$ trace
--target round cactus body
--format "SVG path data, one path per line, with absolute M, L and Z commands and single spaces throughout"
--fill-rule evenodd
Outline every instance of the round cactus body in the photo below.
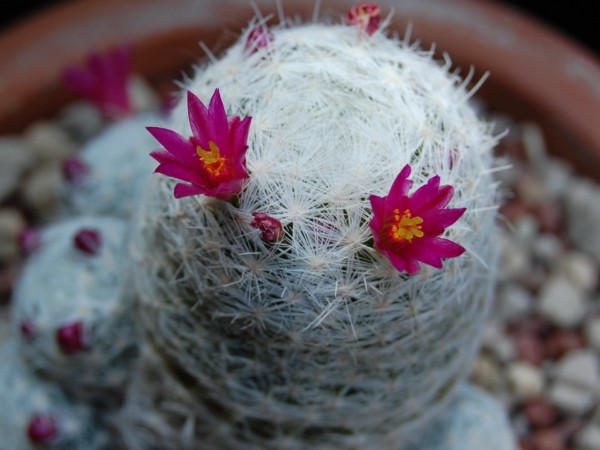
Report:
M 0 392 L 0 432 L 1 440 L 0 445 L 3 449 L 18 450 L 50 449 L 57 450 L 90 450 L 103 449 L 107 443 L 107 434 L 93 419 L 93 414 L 90 408 L 70 401 L 58 387 L 36 377 L 22 360 L 18 343 L 14 340 L 4 343 L 0 350 Z
M 140 114 L 113 124 L 99 135 L 89 141 L 76 157 L 67 159 L 63 164 L 65 209 L 74 215 L 106 215 L 127 218 L 131 216 L 152 170 L 152 161 L 147 156 L 148 151 L 154 145 L 152 138 L 145 130 L 145 126 L 161 120 L 157 114 Z
M 110 218 L 96 218 L 84 217 L 57 223 L 42 230 L 40 247 L 29 256 L 24 271 L 15 288 L 12 319 L 15 332 L 19 335 L 20 349 L 26 361 L 41 372 L 55 380 L 78 398 L 105 403 L 118 401 L 118 394 L 123 388 L 131 361 L 136 353 L 132 317 L 133 292 L 129 284 L 127 253 L 125 247 L 127 225 L 121 220 Z
M 247 176 L 238 167 L 238 193 L 206 186 L 176 187 L 173 178 L 157 176 L 148 188 L 134 238 L 134 275 L 141 298 L 140 321 L 148 339 L 172 372 L 184 380 L 208 423 L 222 423 L 228 432 L 217 426 L 205 433 L 206 448 L 403 448 L 440 412 L 468 371 L 479 342 L 491 300 L 496 256 L 494 235 L 496 185 L 492 175 L 494 138 L 470 105 L 467 83 L 414 45 L 387 37 L 382 29 L 370 35 L 352 26 L 313 24 L 273 28 L 260 43 L 249 47 L 255 27 L 250 27 L 221 59 L 200 68 L 187 85 L 188 94 L 175 109 L 170 127 L 183 137 L 214 133 L 210 125 L 199 125 L 193 121 L 217 111 L 215 89 L 222 96 L 235 142 L 246 117 L 251 117 L 244 163 Z M 416 200 L 418 187 L 437 185 L 446 193 L 454 191 L 449 206 L 467 210 L 442 236 L 466 248 L 464 255 L 444 260 L 442 269 L 408 263 L 402 272 L 373 235 L 374 195 L 382 201 L 394 186 Z M 219 149 L 228 143 L 198 140 L 196 156 L 213 174 L 220 175 Z M 412 230 L 405 240 L 419 239 L 428 228 L 403 209 L 395 219 Z M 164 146 L 177 140 L 165 132 L 156 134 Z M 163 152 L 156 155 L 164 168 L 172 157 Z M 198 108 L 196 97 L 210 108 Z M 211 195 L 189 195 L 194 189 Z

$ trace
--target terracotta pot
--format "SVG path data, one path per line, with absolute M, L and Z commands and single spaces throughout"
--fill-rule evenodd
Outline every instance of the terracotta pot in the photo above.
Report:
M 598 58 L 569 39 L 534 20 L 494 2 L 481 0 L 379 0 L 383 10 L 394 9 L 391 28 L 404 35 L 408 22 L 412 24 L 412 35 L 426 47 L 435 41 L 437 53 L 447 52 L 464 74 L 473 66 L 476 79 L 489 70 L 490 77 L 478 94 L 493 109 L 506 112 L 518 119 L 533 121 L 541 125 L 552 152 L 570 160 L 583 173 L 600 179 L 600 128 L 597 123 L 600 116 L 600 63 Z M 237 32 L 254 14 L 248 0 L 82 0 L 68 2 L 6 30 L 0 38 L 0 52 L 4 62 L 0 70 L 0 133 L 16 133 L 35 119 L 50 115 L 72 98 L 61 84 L 60 74 L 65 64 L 79 61 L 92 49 L 100 49 L 125 42 L 133 44 L 135 70 L 156 85 L 180 78 L 181 73 L 203 55 L 197 43 L 202 40 L 210 48 L 222 48 L 234 39 Z M 340 18 L 356 0 L 322 0 L 321 15 Z M 303 0 L 283 0 L 285 14 L 312 17 L 315 2 Z M 277 19 L 276 1 L 254 0 L 264 15 L 273 13 Z

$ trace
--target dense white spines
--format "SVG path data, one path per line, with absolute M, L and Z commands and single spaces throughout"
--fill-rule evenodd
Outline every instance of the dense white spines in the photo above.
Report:
M 140 318 L 147 337 L 165 358 L 171 358 L 195 379 L 197 402 L 217 403 L 212 420 L 230 421 L 238 446 L 268 448 L 307 448 L 347 448 L 364 445 L 383 449 L 423 427 L 446 402 L 456 383 L 465 376 L 477 345 L 490 300 L 496 253 L 493 239 L 496 187 L 491 173 L 494 138 L 469 105 L 466 83 L 431 59 L 431 55 L 379 32 L 369 37 L 348 26 L 313 24 L 273 29 L 273 43 L 252 54 L 244 49 L 248 30 L 223 58 L 200 69 L 186 87 L 206 102 L 218 87 L 230 114 L 252 117 L 247 162 L 250 177 L 236 205 L 200 196 L 175 200 L 172 194 L 173 180 L 157 177 L 150 186 L 138 222 L 134 250 L 136 283 L 142 299 Z M 411 164 L 416 188 L 435 174 L 456 190 L 451 207 L 467 207 L 467 212 L 446 234 L 467 249 L 466 255 L 446 261 L 442 270 L 425 267 L 415 277 L 399 273 L 370 244 L 370 194 L 385 195 L 403 165 Z M 266 213 L 282 222 L 287 233 L 281 243 L 265 244 L 249 224 L 254 211 Z M 171 127 L 185 136 L 191 134 L 184 100 L 174 111 Z

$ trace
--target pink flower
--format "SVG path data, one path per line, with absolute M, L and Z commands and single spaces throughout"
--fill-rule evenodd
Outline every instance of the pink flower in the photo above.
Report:
M 369 35 L 373 35 L 378 28 L 380 23 L 380 9 L 378 5 L 371 3 L 361 2 L 351 8 L 347 15 L 347 21 L 351 24 L 356 25 L 360 30 L 365 32 Z
M 442 268 L 442 258 L 450 258 L 459 256 L 465 251 L 463 247 L 447 239 L 440 237 L 444 230 L 458 220 L 467 208 L 450 209 L 445 207 L 451 201 L 454 191 L 451 185 L 440 186 L 440 176 L 435 176 L 409 196 L 408 192 L 413 183 L 408 177 L 411 172 L 410 166 L 406 165 L 394 181 L 388 195 L 384 197 L 371 195 L 370 200 L 373 211 L 373 217 L 369 224 L 373 233 L 375 248 L 386 256 L 397 270 L 413 274 L 420 270 L 419 261 L 437 268 Z
M 266 242 L 275 242 L 281 240 L 284 234 L 284 230 L 281 222 L 278 220 L 264 213 L 256 212 L 252 212 L 253 220 L 250 224 L 251 226 L 260 230 L 261 232 L 260 238 Z
M 266 48 L 274 40 L 274 36 L 272 32 L 265 26 L 261 26 L 253 29 L 249 34 L 245 46 L 245 50 L 250 53 L 255 53 L 261 48 Z
M 131 74 L 131 50 L 127 47 L 118 47 L 103 54 L 95 52 L 89 54 L 85 66 L 68 66 L 63 73 L 63 79 L 68 88 L 96 106 L 104 116 L 110 119 L 118 119 L 128 115 L 132 112 L 131 100 L 128 91 L 128 84 Z
M 241 120 L 237 115 L 228 119 L 218 88 L 212 97 L 208 108 L 189 90 L 187 95 L 189 120 L 193 135 L 187 139 L 168 129 L 148 126 L 148 130 L 164 148 L 151 152 L 151 156 L 160 163 L 155 172 L 179 179 L 188 183 L 178 183 L 173 191 L 176 198 L 201 194 L 227 200 L 240 193 L 248 176 L 245 155 L 247 148 L 247 141 L 251 117 L 246 117 Z

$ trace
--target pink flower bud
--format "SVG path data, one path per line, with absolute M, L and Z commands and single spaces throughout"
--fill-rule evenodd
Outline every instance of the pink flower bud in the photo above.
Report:
M 82 322 L 78 322 L 67 324 L 60 327 L 56 332 L 56 340 L 58 345 L 63 352 L 68 355 L 72 355 L 79 352 L 85 348 L 84 329 Z
M 266 242 L 275 242 L 280 240 L 283 238 L 284 232 L 283 227 L 280 221 L 266 214 L 258 212 L 253 212 L 252 215 L 254 219 L 250 224 L 251 226 L 260 230 L 261 232 L 260 238 Z
M 74 246 L 79 250 L 84 253 L 89 255 L 93 255 L 97 254 L 101 246 L 102 242 L 100 233 L 96 229 L 84 228 L 77 233 L 74 238 Z
M 253 29 L 249 34 L 245 46 L 245 50 L 251 53 L 255 53 L 261 48 L 268 47 L 270 43 L 274 41 L 274 34 L 267 28 L 263 26 Z
M 64 179 L 73 184 L 79 183 L 89 172 L 89 169 L 85 163 L 81 159 L 74 157 L 68 157 L 63 161 L 62 168 L 62 172 Z
M 55 418 L 51 415 L 46 413 L 47 414 L 36 413 L 31 418 L 27 430 L 27 434 L 30 441 L 34 444 L 38 444 L 45 445 L 51 443 L 56 437 L 58 433 L 58 429 Z
M 378 5 L 371 3 L 361 2 L 353 7 L 348 13 L 347 18 L 348 22 L 357 26 L 361 31 L 366 32 L 369 36 L 375 33 L 379 27 L 380 21 L 380 9 Z

